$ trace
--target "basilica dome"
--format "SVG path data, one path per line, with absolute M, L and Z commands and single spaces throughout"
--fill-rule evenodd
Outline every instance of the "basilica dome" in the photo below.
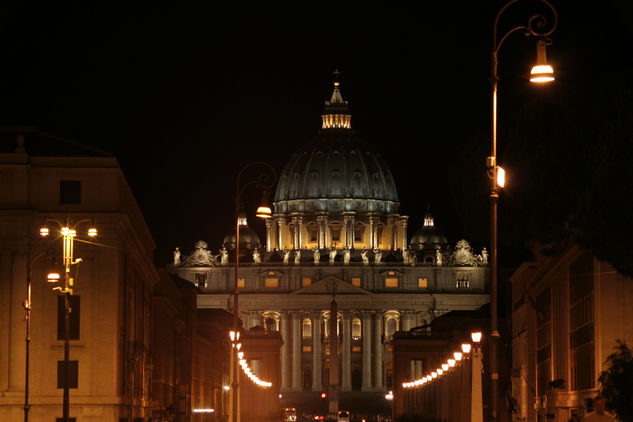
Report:
M 331 100 L 326 102 L 322 128 L 314 139 L 292 155 L 279 178 L 274 199 L 275 213 L 311 211 L 346 211 L 394 213 L 398 211 L 398 197 L 395 183 L 390 170 L 381 156 L 351 130 L 351 118 L 346 101 L 342 99 L 337 81 Z
M 438 231 L 434 223 L 434 220 L 428 208 L 424 220 L 423 226 L 419 229 L 416 232 L 411 239 L 410 248 L 414 250 L 419 250 L 430 249 L 434 250 L 438 246 L 444 248 L 447 246 L 448 242 L 446 237 Z
M 250 250 L 259 249 L 261 245 L 260 239 L 256 232 L 252 228 L 248 226 L 245 212 L 242 209 L 238 217 L 239 233 L 239 244 L 241 250 Z M 234 250 L 236 246 L 236 227 L 234 226 L 228 234 L 224 237 L 223 246 L 229 250 Z

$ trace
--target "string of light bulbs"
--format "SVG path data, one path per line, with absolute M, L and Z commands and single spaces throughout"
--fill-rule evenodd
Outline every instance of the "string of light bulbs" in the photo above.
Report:
M 272 386 L 272 382 L 262 380 L 253 373 L 247 362 L 244 358 L 244 352 L 240 350 L 237 354 L 239 361 L 241 367 L 243 372 L 253 383 L 262 388 L 269 388 Z

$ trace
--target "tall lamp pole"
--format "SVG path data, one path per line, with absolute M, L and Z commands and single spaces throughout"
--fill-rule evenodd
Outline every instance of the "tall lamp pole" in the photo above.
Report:
M 272 210 L 269 199 L 271 191 L 277 181 L 277 174 L 274 168 L 268 163 L 261 161 L 258 161 L 245 164 L 238 173 L 236 184 L 235 207 L 235 216 L 236 232 L 235 239 L 236 243 L 235 250 L 234 288 L 233 321 L 233 330 L 231 334 L 232 346 L 233 375 L 232 390 L 233 397 L 232 404 L 232 422 L 238 422 L 238 397 L 239 381 L 237 365 L 238 359 L 237 354 L 239 350 L 237 341 L 239 338 L 239 326 L 238 305 L 239 295 L 238 278 L 240 249 L 240 199 L 246 188 L 252 185 L 263 191 L 262 201 L 256 212 L 257 217 L 264 218 L 272 218 Z M 264 171 L 259 174 L 256 178 L 244 183 L 242 181 L 242 177 L 246 170 L 254 167 L 263 167 Z
M 70 297 L 73 293 L 74 279 L 71 275 L 71 267 L 78 264 L 83 260 L 80 258 L 74 259 L 74 239 L 77 234 L 76 228 L 81 224 L 91 220 L 85 219 L 77 222 L 71 227 L 68 225 L 64 225 L 56 221 L 61 227 L 60 233 L 63 241 L 64 286 L 53 287 L 53 290 L 63 294 L 64 298 L 64 356 L 63 379 L 63 422 L 70 422 L 69 413 L 69 363 L 70 329 L 70 315 L 72 311 L 70 304 Z M 87 233 L 91 237 L 95 237 L 98 230 L 91 225 Z M 49 236 L 49 230 L 47 226 L 40 229 L 40 235 L 44 237 Z M 59 281 L 59 277 L 56 279 L 49 274 L 48 281 L 54 283 Z
M 498 65 L 498 52 L 508 36 L 517 31 L 523 31 L 524 35 L 537 37 L 537 62 L 531 71 L 530 81 L 534 83 L 546 83 L 554 80 L 554 73 L 552 67 L 546 62 L 546 46 L 551 45 L 551 41 L 548 37 L 557 27 L 557 12 L 551 3 L 546 0 L 539 0 L 550 9 L 553 19 L 551 25 L 543 14 L 535 13 L 529 18 L 527 24 L 513 27 L 502 36 L 498 37 L 498 26 L 499 20 L 504 11 L 519 0 L 511 0 L 498 12 L 495 18 L 493 32 L 493 42 L 491 56 L 491 74 L 490 79 L 492 91 L 492 139 L 491 154 L 487 159 L 486 165 L 488 174 L 491 179 L 490 202 L 491 281 L 490 288 L 491 304 L 490 327 L 491 346 L 490 351 L 490 372 L 491 376 L 490 405 L 490 421 L 496 421 L 498 413 L 498 389 L 499 377 L 497 365 L 498 346 L 499 342 L 498 321 L 498 250 L 497 241 L 498 235 L 497 226 L 498 190 L 505 185 L 504 170 L 497 165 L 497 100 L 499 76 L 497 71 Z

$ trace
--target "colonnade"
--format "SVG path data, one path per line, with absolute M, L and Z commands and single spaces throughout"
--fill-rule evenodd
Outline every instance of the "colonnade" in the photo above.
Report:
M 381 238 L 379 230 L 381 224 L 381 213 L 371 213 L 363 214 L 362 219 L 355 211 L 348 211 L 335 215 L 325 212 L 313 214 L 294 213 L 290 215 L 278 214 L 266 221 L 266 251 L 289 249 L 305 249 L 310 243 L 310 248 L 317 247 L 321 249 L 329 249 L 334 241 L 337 245 L 337 249 L 354 249 L 357 242 L 355 236 L 355 227 L 360 224 L 366 228 L 361 242 L 364 248 L 369 249 L 379 248 L 381 244 Z M 382 249 L 404 249 L 408 248 L 406 235 L 408 216 L 390 215 L 382 218 L 382 222 L 386 231 L 382 234 Z M 312 225 L 316 223 L 316 240 L 306 239 L 308 223 Z M 337 239 L 333 239 L 332 225 L 336 225 Z
M 414 326 L 415 312 L 411 311 L 387 312 L 374 310 L 348 311 L 344 310 L 338 313 L 340 331 L 338 336 L 341 367 L 341 391 L 352 391 L 352 345 L 354 341 L 352 334 L 352 319 L 361 318 L 362 391 L 382 391 L 385 386 L 384 356 L 386 348 L 384 330 L 386 326 L 385 317 L 393 317 L 394 313 L 398 315 L 398 328 L 408 329 Z M 304 319 L 309 318 L 311 323 L 310 341 L 311 355 L 312 391 L 321 391 L 327 387 L 326 382 L 323 378 L 325 361 L 328 356 L 326 352 L 327 339 L 322 344 L 322 324 L 329 316 L 322 309 L 313 311 L 249 312 L 247 322 L 249 328 L 262 323 L 261 316 L 275 314 L 278 322 L 277 327 L 281 334 L 284 342 L 281 351 L 281 391 L 302 391 L 302 368 L 302 360 L 304 341 L 302 324 Z M 333 335 L 329 334 L 328 339 L 332 339 Z

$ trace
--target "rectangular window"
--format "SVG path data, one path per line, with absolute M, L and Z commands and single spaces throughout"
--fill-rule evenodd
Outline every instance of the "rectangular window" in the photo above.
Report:
M 69 340 L 79 340 L 80 336 L 80 295 L 69 295 L 70 315 L 70 323 Z M 58 296 L 58 304 L 57 308 L 58 312 L 57 337 L 58 340 L 64 340 L 65 336 L 65 300 L 64 296 Z
M 69 361 L 68 364 L 68 388 L 78 388 L 78 361 Z M 57 388 L 60 389 L 64 388 L 64 361 L 57 361 Z
M 363 226 L 354 226 L 354 241 L 357 242 L 363 242 L 364 238 L 364 233 L 365 227 Z
M 59 198 L 60 204 L 81 204 L 81 181 L 77 180 L 61 180 L 60 183 L 60 194 Z
M 265 278 L 265 288 L 278 288 L 278 283 L 279 279 L 277 278 Z
M 315 225 L 308 225 L 307 228 L 309 236 L 309 241 L 312 242 L 316 242 L 317 240 L 317 226 Z
M 195 276 L 195 285 L 198 287 L 202 288 L 206 288 L 207 286 L 207 274 L 201 273 L 196 273 Z
M 388 288 L 397 288 L 398 286 L 398 278 L 396 277 L 387 277 L 389 278 L 385 278 L 385 287 Z
M 312 350 L 312 346 L 310 345 L 306 345 L 302 346 L 302 352 L 307 353 L 311 352 Z
M 424 289 L 428 288 L 428 278 L 424 278 L 420 277 L 419 279 L 418 277 L 418 287 Z
M 340 242 L 341 226 L 330 226 L 330 231 L 331 241 L 334 242 Z
M 311 285 L 311 278 L 309 277 L 303 277 L 302 280 L 302 287 L 306 287 Z
M 594 352 L 595 346 L 594 309 L 594 273 L 593 256 L 586 252 L 569 266 L 569 323 L 570 337 L 569 341 L 570 349 L 571 385 L 574 390 L 580 390 L 593 388 L 595 384 L 594 374 L 595 370 L 595 356 Z
M 352 277 L 352 283 L 354 286 L 361 287 L 361 278 L 359 277 Z
M 352 352 L 356 353 L 360 353 L 361 351 L 361 346 L 352 346 Z
M 245 288 L 245 278 L 238 278 L 237 281 L 237 288 L 241 289 Z

